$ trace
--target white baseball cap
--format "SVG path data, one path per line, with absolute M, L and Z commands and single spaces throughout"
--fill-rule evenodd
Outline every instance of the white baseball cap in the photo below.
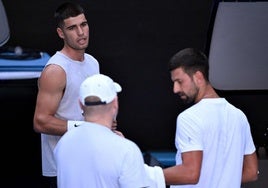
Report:
M 101 74 L 96 74 L 92 76 L 90 76 L 83 81 L 80 87 L 80 100 L 82 104 L 87 106 L 105 104 L 109 103 L 116 97 L 118 92 L 121 92 L 122 89 L 120 85 L 112 80 L 111 78 L 105 75 Z M 90 97 L 88 96 L 94 96 L 98 97 L 102 100 L 98 102 L 85 102 L 86 97 Z

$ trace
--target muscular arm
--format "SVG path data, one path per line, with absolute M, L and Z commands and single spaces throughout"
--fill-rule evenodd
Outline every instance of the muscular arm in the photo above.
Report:
M 67 121 L 59 119 L 54 116 L 61 100 L 64 91 L 66 80 L 65 74 L 64 70 L 60 67 L 56 65 L 49 65 L 42 73 L 38 83 L 39 88 L 37 97 L 35 110 L 33 122 L 34 124 L 34 129 L 36 132 L 49 134 L 56 135 L 60 135 L 64 134 L 67 130 Z
M 258 162 L 256 152 L 253 153 L 249 155 L 245 155 L 244 157 L 243 166 L 242 179 L 242 183 L 245 183 L 257 180 L 258 176 Z
M 163 169 L 166 185 L 175 185 L 180 184 L 178 185 L 189 184 L 194 184 L 198 183 L 200 175 L 202 160 L 202 151 L 192 151 L 190 152 L 186 152 L 182 154 L 182 164 Z

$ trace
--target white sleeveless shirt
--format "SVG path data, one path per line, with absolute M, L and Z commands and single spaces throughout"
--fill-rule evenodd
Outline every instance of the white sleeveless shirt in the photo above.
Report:
M 82 111 L 79 105 L 79 89 L 80 85 L 85 78 L 92 75 L 97 74 L 100 72 L 99 68 L 99 64 L 97 60 L 92 56 L 88 54 L 84 54 L 84 61 L 82 62 L 73 60 L 68 57 L 62 53 L 58 51 L 53 55 L 47 63 L 46 66 L 53 64 L 60 65 L 58 66 L 62 67 L 66 74 L 66 85 L 65 89 L 64 94 L 55 115 L 58 118 L 66 120 L 83 120 Z M 56 170 L 56 166 L 54 158 L 53 153 L 54 148 L 61 136 L 49 135 L 41 133 L 41 138 L 42 160 L 42 172 L 43 176 L 50 176 L 48 177 L 56 176 L 57 171 Z

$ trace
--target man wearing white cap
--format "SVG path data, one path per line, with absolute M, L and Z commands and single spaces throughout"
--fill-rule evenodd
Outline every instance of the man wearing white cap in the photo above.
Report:
M 152 183 L 144 167 L 144 163 L 142 153 L 135 143 L 121 136 L 119 136 L 112 131 L 113 121 L 117 114 L 119 109 L 117 93 L 122 90 L 121 86 L 106 75 L 98 74 L 89 77 L 80 85 L 80 97 L 79 102 L 82 109 L 85 121 L 76 128 L 65 133 L 56 146 L 54 154 L 56 160 L 57 168 L 58 188 L 90 187 L 99 188 L 134 188 L 151 187 Z

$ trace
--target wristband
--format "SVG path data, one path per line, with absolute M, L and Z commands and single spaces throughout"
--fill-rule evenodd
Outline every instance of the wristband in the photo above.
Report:
M 68 120 L 67 123 L 67 131 L 74 129 L 73 128 L 77 127 L 83 123 L 85 121 L 78 121 Z

